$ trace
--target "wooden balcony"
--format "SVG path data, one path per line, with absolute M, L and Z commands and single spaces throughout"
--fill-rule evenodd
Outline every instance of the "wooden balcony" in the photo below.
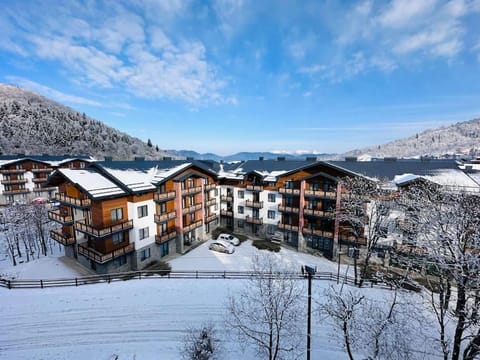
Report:
M 246 188 L 247 192 L 248 191 L 260 192 L 263 191 L 263 186 L 259 185 L 247 185 Z
M 198 193 L 202 191 L 202 187 L 201 186 L 197 186 L 195 187 L 184 189 L 182 189 L 182 192 L 181 192 L 183 196 L 186 195 L 190 195 Z
M 216 184 L 214 183 L 209 183 L 211 184 L 206 184 L 204 185 L 204 189 L 205 191 L 209 191 L 216 188 Z
M 61 203 L 71 206 L 81 208 L 91 207 L 91 200 L 89 199 L 79 199 L 72 197 L 68 196 L 64 193 L 59 193 L 55 194 L 55 200 L 56 200 Z
M 31 180 L 35 183 L 41 183 L 46 182 L 47 178 L 48 177 L 37 177 L 39 178 L 34 178 Z
M 103 254 L 89 247 L 79 244 L 78 247 L 78 253 L 96 262 L 97 263 L 102 264 L 110 261 L 118 257 L 125 255 L 134 251 L 134 245 L 133 243 L 109 253 Z
M 200 203 L 201 204 L 196 204 L 182 209 L 182 213 L 183 215 L 197 211 L 202 209 L 202 204 Z
M 102 227 L 94 227 L 90 225 L 85 224 L 85 222 L 81 221 L 75 222 L 75 229 L 78 231 L 97 238 L 101 238 L 113 235 L 113 234 L 129 230 L 133 228 L 133 220 L 128 220 L 109 225 Z
M 169 211 L 171 212 L 160 214 L 155 214 L 154 217 L 154 222 L 159 224 L 167 222 L 176 218 L 176 211 Z
M 75 239 L 71 236 L 62 232 L 62 231 L 61 227 L 60 229 L 51 230 L 50 233 L 50 237 L 54 240 L 65 246 L 72 245 L 76 244 L 75 243 Z
M 299 195 L 300 193 L 300 189 L 282 188 L 280 188 L 278 189 L 279 193 L 283 194 L 294 195 Z
M 246 200 L 245 205 L 246 207 L 257 208 L 263 208 L 263 201 L 256 201 Z
M 205 223 L 209 223 L 215 220 L 216 218 L 217 220 L 218 215 L 216 214 L 212 214 L 208 216 L 205 216 L 205 220 L 204 218 Z
M 177 231 L 173 229 L 172 230 L 168 230 L 165 232 L 159 235 L 155 235 L 155 241 L 157 244 L 161 244 L 165 242 L 173 239 L 176 238 L 177 234 Z
M 3 193 L 5 195 L 10 195 L 21 194 L 30 193 L 30 190 L 28 189 L 13 189 L 11 190 L 4 190 Z
M 214 198 L 208 200 L 206 200 L 205 203 L 206 206 L 212 206 L 216 204 L 216 199 Z
M 73 224 L 73 218 L 71 215 L 65 214 L 61 214 L 59 210 L 52 210 L 48 211 L 48 217 L 49 219 L 64 225 L 69 225 Z
M 247 215 L 245 219 L 246 222 L 248 223 L 259 224 L 259 225 L 263 224 L 263 218 L 258 218 Z
M 306 189 L 305 192 L 305 196 L 311 197 L 315 197 L 331 199 L 336 199 L 337 192 L 329 192 L 321 190 L 312 190 Z
M 321 217 L 332 218 L 335 216 L 335 212 L 333 211 L 328 211 L 312 209 L 305 208 L 304 211 L 304 215 L 307 215 L 315 217 Z
M 279 205 L 278 208 L 278 209 L 280 212 L 289 213 L 293 213 L 297 214 L 299 213 L 299 209 L 298 207 L 294 207 L 288 206 Z
M 298 232 L 299 228 L 299 227 L 294 225 L 288 224 L 284 224 L 280 222 L 278 222 L 278 228 L 281 229 L 289 231 L 293 231 Z
M 34 169 L 31 169 L 31 172 L 34 173 L 49 173 L 53 172 L 54 169 L 52 168 L 38 168 Z
M 220 201 L 227 202 L 232 202 L 233 200 L 233 195 L 221 195 L 220 197 Z
M 223 210 L 220 210 L 220 215 L 222 216 L 226 216 L 233 217 L 233 211 L 225 210 L 221 209 Z
M 52 191 L 57 189 L 57 187 L 53 186 L 47 187 L 38 186 L 34 187 L 33 191 L 36 192 L 48 191 Z
M 172 191 L 164 192 L 160 192 L 154 193 L 154 201 L 159 202 L 163 202 L 174 199 L 176 197 L 176 193 L 173 189 Z
M 193 230 L 202 226 L 202 222 L 203 221 L 199 220 L 193 223 L 183 227 L 183 232 L 187 232 Z
M 3 180 L 2 179 L 1 184 L 7 185 L 12 184 L 25 184 L 27 181 L 27 179 L 16 179 L 14 180 Z
M 315 229 L 304 227 L 301 231 L 305 234 L 310 234 L 315 235 L 320 237 L 329 238 L 333 238 L 334 236 L 333 232 L 331 232 Z
M 0 174 L 21 174 L 26 172 L 26 170 L 24 169 L 1 169 L 0 172 Z

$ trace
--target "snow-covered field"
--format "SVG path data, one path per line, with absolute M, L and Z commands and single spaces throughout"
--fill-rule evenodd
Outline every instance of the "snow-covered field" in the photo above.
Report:
M 14 290 L 0 289 L 1 304 L 0 315 L 2 322 L 0 329 L 0 359 L 113 359 L 117 354 L 119 359 L 179 359 L 179 350 L 187 327 L 198 326 L 208 320 L 214 323 L 223 346 L 225 359 L 257 359 L 253 350 L 242 351 L 224 326 L 225 313 L 224 306 L 227 296 L 244 285 L 244 280 L 185 280 L 156 278 L 75 287 L 26 290 Z M 208 243 L 204 244 L 185 255 L 171 261 L 173 270 L 249 270 L 252 256 L 258 251 L 247 241 L 241 245 L 233 255 L 220 254 L 208 250 Z M 329 336 L 327 326 L 313 313 L 312 359 L 346 359 L 340 343 Z M 336 264 L 321 258 L 283 249 L 276 255 L 298 267 L 302 264 L 316 265 L 319 271 L 336 272 Z M 62 275 L 56 277 L 68 277 L 70 269 L 53 257 L 37 260 L 35 265 L 43 275 Z M 320 301 L 323 289 L 329 286 L 330 282 L 314 281 L 313 301 Z M 387 292 L 377 289 L 366 289 L 371 296 L 381 299 Z M 33 273 L 18 270 L 19 278 Z M 32 267 L 34 262 L 17 267 Z

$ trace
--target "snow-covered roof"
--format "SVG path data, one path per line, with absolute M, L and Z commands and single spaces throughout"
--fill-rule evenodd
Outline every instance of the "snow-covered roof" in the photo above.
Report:
M 112 176 L 126 187 L 133 192 L 138 192 L 152 190 L 156 189 L 152 183 L 155 173 L 156 169 L 154 168 L 148 169 L 147 171 L 143 171 L 134 169 L 115 169 L 103 166 L 103 170 Z
M 78 170 L 80 169 L 59 169 L 55 172 L 61 174 L 74 184 L 78 184 L 89 196 L 95 199 L 114 195 L 122 195 L 127 194 L 120 187 L 102 175 L 97 172 L 86 169 Z
M 170 168 L 156 168 L 152 180 L 153 183 L 160 183 L 172 176 L 185 169 L 192 165 L 191 163 L 182 163 L 184 164 L 177 165 Z
M 460 170 L 450 169 L 433 170 L 429 175 L 419 175 L 408 173 L 395 176 L 393 181 L 395 184 L 400 186 L 414 181 L 418 179 L 424 179 L 445 187 L 448 187 L 454 189 L 462 189 L 469 191 L 480 192 L 480 186 L 471 177 Z

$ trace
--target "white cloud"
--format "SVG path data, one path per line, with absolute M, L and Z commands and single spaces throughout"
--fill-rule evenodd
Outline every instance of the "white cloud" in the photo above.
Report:
M 410 25 L 412 21 L 424 16 L 432 11 L 436 4 L 436 0 L 393 0 L 384 12 L 379 17 L 379 21 L 383 26 L 388 27 L 397 28 Z
M 11 82 L 17 85 L 40 93 L 50 98 L 52 98 L 58 101 L 63 102 L 101 107 L 102 105 L 100 102 L 82 97 L 74 95 L 67 94 L 54 89 L 24 78 L 13 76 L 9 76 L 5 78 Z

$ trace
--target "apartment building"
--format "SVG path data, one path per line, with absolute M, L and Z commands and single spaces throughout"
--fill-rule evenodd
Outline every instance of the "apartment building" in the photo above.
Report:
M 60 208 L 49 212 L 49 218 L 59 224 L 58 228 L 51 231 L 51 237 L 64 246 L 67 255 L 77 259 L 81 263 L 99 273 L 104 273 L 143 269 L 155 260 L 166 258 L 176 253 L 182 254 L 207 238 L 207 234 L 218 225 L 218 197 L 216 187 L 216 173 L 209 168 L 205 162 L 170 161 L 97 162 L 82 170 L 58 169 L 48 178 L 47 186 L 56 186 L 59 190 L 54 199 L 60 203 Z
M 45 155 L 39 156 L 16 156 L 0 156 L 0 205 L 5 205 L 15 203 L 28 203 L 37 198 L 48 199 L 52 198 L 57 188 L 53 186 L 44 186 L 45 181 L 53 170 L 60 167 L 67 168 L 83 168 L 93 160 L 86 157 L 52 156 Z

